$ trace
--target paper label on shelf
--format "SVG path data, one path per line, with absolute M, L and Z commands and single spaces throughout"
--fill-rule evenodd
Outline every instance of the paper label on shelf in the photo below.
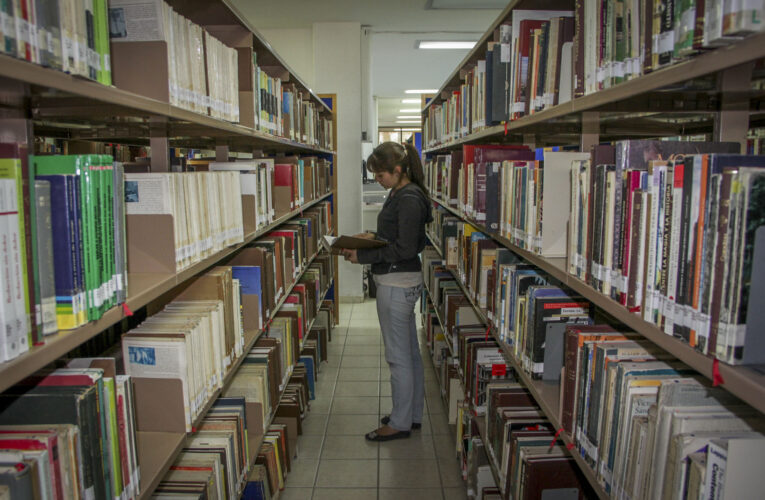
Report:
M 4 12 L 0 12 L 0 21 L 2 24 L 2 28 L 4 33 L 8 33 L 10 34 L 15 33 L 15 26 L 14 17 L 10 16 Z
M 81 65 L 82 63 L 87 64 L 87 45 L 78 41 L 76 43 L 76 48 L 78 56 L 78 61 Z
M 30 38 L 29 23 L 22 18 L 17 18 L 17 34 L 20 41 L 24 43 L 30 43 Z
M 621 61 L 617 61 L 613 63 L 612 68 L 612 73 L 614 77 L 619 78 L 623 78 L 625 74 L 625 63 Z
M 659 35 L 659 42 L 658 46 L 659 50 L 659 54 L 670 52 L 674 51 L 675 38 L 675 34 L 674 29 L 666 32 Z
M 523 102 L 514 102 L 511 111 L 514 113 L 523 113 L 525 110 L 525 103 Z
M 667 299 L 663 305 L 663 312 L 662 310 L 663 316 L 668 320 L 666 321 L 674 322 L 675 316 L 675 304 L 671 301 Z

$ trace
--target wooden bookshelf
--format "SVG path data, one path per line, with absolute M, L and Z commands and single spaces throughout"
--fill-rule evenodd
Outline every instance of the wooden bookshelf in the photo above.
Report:
M 138 456 L 142 474 L 141 481 L 141 493 L 139 498 L 149 498 L 180 452 L 187 437 L 187 433 L 170 433 L 146 432 L 138 431 Z M 248 353 L 257 341 L 265 332 L 261 329 L 257 331 L 245 332 L 245 344 L 242 356 L 235 360 L 225 376 L 222 388 L 216 390 L 210 397 L 200 413 L 192 424 L 193 430 L 199 426 L 216 400 L 232 381 L 239 367 Z M 278 311 L 286 301 L 287 297 L 310 264 L 320 255 L 321 250 L 309 259 L 300 274 L 295 279 L 275 307 L 270 317 L 265 323 L 273 319 Z M 334 280 L 330 280 L 330 284 L 324 291 L 321 297 L 325 297 Z M 279 401 L 283 397 L 287 384 L 281 390 Z M 275 413 L 269 416 L 269 425 L 273 420 Z M 156 440 L 156 446 L 148 445 Z M 262 443 L 262 435 L 259 441 L 258 448 Z M 287 379 L 292 375 L 289 371 Z M 303 348 L 302 343 L 300 347 L 301 353 Z M 313 325 L 313 320 L 307 330 Z
M 477 228 L 498 243 L 512 251 L 530 263 L 538 267 L 563 285 L 575 291 L 590 301 L 602 311 L 665 350 L 710 380 L 713 379 L 713 358 L 706 356 L 677 339 L 665 333 L 653 324 L 646 321 L 617 302 L 567 272 L 565 258 L 546 258 L 524 249 L 519 248 L 503 237 L 489 233 L 485 226 L 474 222 L 441 200 L 433 200 L 453 214 Z M 724 381 L 722 387 L 759 411 L 765 413 L 765 373 L 754 367 L 738 366 L 719 363 L 719 369 Z
M 521 364 L 514 354 L 498 336 L 496 330 L 492 324 L 491 329 L 491 335 L 501 348 L 506 358 L 512 366 L 521 382 L 530 392 L 554 428 L 561 430 L 559 435 L 566 445 L 574 443 L 568 432 L 562 430 L 560 408 L 560 384 L 547 382 L 533 379 L 525 372 Z M 579 465 L 583 473 L 599 497 L 605 499 L 610 497 L 603 488 L 599 485 L 594 472 L 581 456 L 575 451 L 571 451 L 571 455 Z M 472 294 L 458 276 L 452 271 L 453 276 L 484 325 L 490 325 L 491 323 L 483 309 L 478 306 Z
M 148 144 L 152 120 L 162 119 L 167 123 L 169 138 L 177 138 L 178 144 L 192 144 L 196 147 L 205 146 L 212 149 L 222 141 L 230 142 L 234 148 L 251 151 L 255 148 L 272 151 L 295 151 L 305 153 L 335 154 L 332 150 L 305 144 L 269 134 L 258 130 L 204 115 L 128 91 L 83 79 L 8 56 L 0 53 L 0 81 L 4 78 L 28 86 L 29 97 L 34 104 L 32 111 L 32 119 L 38 122 L 37 127 L 53 128 L 56 123 L 64 127 L 69 123 L 98 126 L 103 130 L 89 130 L 85 132 L 68 131 L 66 136 L 73 139 L 134 144 Z
M 30 351 L 10 361 L 0 364 L 0 391 L 5 390 L 19 381 L 37 371 L 124 318 L 127 314 L 123 306 L 119 305 L 106 312 L 100 319 L 72 330 L 64 330 L 45 338 L 45 344 L 31 347 Z M 198 275 L 280 225 L 299 215 L 306 209 L 330 197 L 334 193 L 328 193 L 281 217 L 272 223 L 245 237 L 242 243 L 229 247 L 175 274 L 157 274 L 141 273 L 128 275 L 129 294 L 125 305 L 132 311 L 143 307 L 179 285 Z
M 668 88 L 703 77 L 720 77 L 724 72 L 765 57 L 765 32 L 745 37 L 739 42 L 704 53 L 675 64 L 651 72 L 611 87 L 509 122 L 506 127 L 502 124 L 490 126 L 456 140 L 423 149 L 423 154 L 433 153 L 458 147 L 464 144 L 498 141 L 517 140 L 519 134 L 541 132 L 546 135 L 558 122 L 565 122 L 570 135 L 579 136 L 582 128 L 581 114 L 587 112 L 614 112 L 613 120 L 618 120 L 638 112 L 683 113 L 696 112 L 709 114 L 709 119 L 702 122 L 701 127 L 709 129 L 720 109 L 716 107 L 701 110 L 683 106 L 683 101 L 692 101 L 695 95 L 692 91 L 675 93 L 668 110 L 664 107 L 652 108 L 650 100 L 660 101 Z M 523 0 L 512 1 L 438 92 L 435 98 L 424 107 L 423 114 L 433 104 L 443 101 L 449 91 L 459 88 L 460 74 L 459 69 L 484 57 L 484 48 L 497 26 L 506 19 L 513 8 L 525 8 L 518 6 Z M 620 132 L 603 130 L 605 136 L 612 138 L 629 137 L 641 131 L 641 125 L 637 123 L 621 128 Z M 737 94 L 736 99 L 748 99 L 761 96 L 761 91 L 751 91 Z M 552 9 L 544 4 L 528 7 L 535 9 Z M 702 90 L 707 94 L 718 94 L 717 90 Z M 573 1 L 563 8 L 573 9 Z M 677 131 L 678 136 L 681 129 L 688 127 L 680 126 Z

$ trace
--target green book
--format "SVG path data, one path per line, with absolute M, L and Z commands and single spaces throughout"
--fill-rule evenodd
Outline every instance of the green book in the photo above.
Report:
M 108 30 L 108 10 L 106 0 L 94 0 L 94 19 L 95 41 L 95 49 L 98 55 L 99 61 L 97 72 L 97 80 L 104 85 L 112 85 L 110 58 L 109 31 Z
M 82 269 L 85 289 L 83 322 L 99 319 L 103 312 L 103 302 L 100 298 L 104 283 L 103 252 L 104 243 L 103 223 L 108 215 L 102 207 L 106 204 L 102 201 L 101 174 L 107 175 L 107 171 L 101 170 L 101 156 L 111 159 L 108 155 L 61 155 L 35 157 L 35 165 L 38 175 L 68 174 L 77 176 L 80 190 L 80 200 L 79 205 L 81 216 Z

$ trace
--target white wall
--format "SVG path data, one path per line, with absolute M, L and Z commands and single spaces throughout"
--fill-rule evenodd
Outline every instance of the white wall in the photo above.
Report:
M 313 88 L 315 80 L 315 75 L 313 53 L 313 31 L 310 27 L 303 29 L 263 29 L 259 31 L 271 45 L 274 50 L 308 87 Z
M 318 93 L 337 93 L 338 137 L 337 175 L 338 179 L 338 229 L 340 234 L 355 234 L 362 230 L 361 209 L 361 132 L 362 128 L 361 111 L 362 100 L 361 57 L 361 24 L 356 22 L 340 22 L 336 23 L 314 23 L 313 28 L 313 44 L 315 75 L 314 91 Z M 339 282 L 341 300 L 359 300 L 363 298 L 361 266 L 347 263 L 341 260 Z

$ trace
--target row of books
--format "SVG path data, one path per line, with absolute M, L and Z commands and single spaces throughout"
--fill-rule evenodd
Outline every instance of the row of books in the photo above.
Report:
M 551 282 L 538 270 L 502 254 L 508 250 L 499 249 L 494 268 L 486 273 L 487 294 L 494 287 L 496 296 L 488 301 L 484 313 L 493 325 L 497 337 L 531 377 L 561 382 L 561 424 L 576 444 L 577 450 L 592 467 L 604 487 L 615 496 L 640 498 L 649 497 L 686 498 L 689 487 L 699 494 L 698 498 L 713 498 L 707 493 L 723 484 L 716 465 L 711 477 L 704 468 L 711 442 L 727 452 L 728 440 L 735 439 L 736 464 L 750 460 L 765 451 L 760 418 L 756 412 L 720 389 L 713 389 L 693 376 L 694 372 L 637 334 L 625 333 L 608 325 L 592 325 L 592 307 L 569 293 L 570 310 L 562 311 L 556 319 L 564 319 L 558 328 L 545 324 L 525 334 L 542 335 L 540 344 L 542 367 L 538 367 L 518 338 L 519 318 L 532 312 L 530 305 L 534 290 L 554 290 L 563 297 L 559 288 L 537 284 Z M 754 491 L 761 486 L 755 478 L 732 487 L 736 491 Z M 499 446 L 494 446 L 495 459 L 501 470 L 508 471 L 506 460 L 500 458 Z M 692 479 L 690 453 L 702 451 Z M 488 282 L 494 272 L 502 278 L 492 285 Z M 659 424 L 651 418 L 679 418 Z M 472 251 L 486 252 L 475 242 L 471 242 Z M 668 384 L 666 400 L 657 395 Z M 476 298 L 483 282 L 479 280 L 479 290 L 467 287 Z M 442 235 L 446 247 L 451 236 Z M 748 440 L 748 448 L 736 448 Z M 680 409 L 671 406 L 704 407 Z M 661 433 L 651 424 L 663 426 Z M 464 260 L 457 258 L 457 269 Z M 541 297 L 535 297 L 535 309 Z M 746 465 L 736 465 L 746 472 Z M 458 252 L 464 247 L 458 242 Z
M 614 496 L 638 498 L 740 498 L 755 494 L 764 484 L 749 464 L 765 454 L 762 416 L 724 391 L 695 376 L 693 371 L 671 359 L 658 348 L 634 334 L 626 333 L 606 325 L 588 326 L 569 326 L 565 334 L 565 377 L 562 386 L 562 424 L 575 440 L 577 452 L 591 465 L 601 484 Z
M 59 0 L 41 2 L 33 0 L 19 0 L 12 2 L 4 2 L 0 8 L 2 19 L 0 30 L 0 52 L 31 62 L 97 81 L 105 85 L 111 85 L 111 74 L 107 1 Z
M 183 384 L 199 382 L 208 392 L 220 383 L 234 356 L 242 354 L 239 286 L 230 269 L 221 266 L 198 278 L 161 312 L 125 335 L 117 358 L 76 358 L 68 361 L 67 368 L 37 373 L 0 395 L 0 421 L 4 463 L 13 463 L 12 473 L 0 475 L 0 484 L 11 486 L 12 498 L 58 498 L 103 497 L 136 498 L 140 493 L 140 466 L 136 445 L 136 409 L 145 393 L 134 390 L 131 375 L 122 375 L 122 364 L 128 373 L 135 372 L 145 379 L 178 378 Z M 225 498 L 243 489 L 250 463 L 250 439 L 262 435 L 269 423 L 305 415 L 321 361 L 326 360 L 333 310 L 331 300 L 310 305 L 316 310 L 301 310 L 311 329 L 304 334 L 297 328 L 297 316 L 287 315 L 285 323 L 277 318 L 266 336 L 262 336 L 253 347 L 222 398 L 214 401 L 189 437 L 173 468 L 157 489 L 157 494 L 176 492 L 180 482 L 196 476 L 188 471 L 207 471 L 219 479 L 212 483 Z M 250 399 L 251 387 L 244 385 L 247 395 L 238 393 L 236 381 L 248 366 L 264 366 L 267 374 L 278 374 L 267 390 Z M 172 344 L 186 345 L 191 350 L 197 347 L 192 371 L 178 374 L 178 366 L 166 352 Z M 283 377 L 280 347 L 292 341 L 299 351 L 298 335 L 305 337 L 298 360 L 291 360 Z M 265 415 L 259 410 L 270 402 L 281 407 Z M 328 282 L 323 281 L 318 288 L 326 293 Z M 170 394 L 162 394 L 167 402 L 174 400 Z M 303 276 L 305 283 L 311 283 L 310 276 Z M 229 358 L 221 360 L 218 355 L 222 352 Z M 205 359 L 202 350 L 213 354 Z M 289 428 L 300 429 L 298 421 Z M 244 418 L 253 412 L 255 420 Z M 168 415 L 176 410 L 167 406 Z
M 244 235 L 240 175 L 236 172 L 200 172 L 196 173 L 125 173 L 125 211 L 130 222 L 132 216 L 170 216 L 172 221 L 175 255 L 175 270 L 180 271 L 229 246 L 243 241 Z M 149 219 L 143 218 L 136 223 L 150 223 Z
M 228 47 L 212 36 L 208 31 L 176 12 L 165 2 L 158 0 L 137 1 L 133 0 L 110 0 L 110 33 L 111 41 L 118 56 L 122 56 L 130 47 L 147 42 L 163 42 L 153 56 L 164 56 L 162 64 L 166 64 L 168 71 L 167 90 L 170 104 L 232 122 L 239 122 L 239 91 L 237 78 L 221 78 L 220 75 L 234 75 L 238 73 L 238 55 L 236 50 Z M 121 75 L 117 75 L 116 81 L 119 87 Z
M 469 300 L 455 282 L 455 278 L 435 255 L 432 248 L 423 253 L 424 269 L 430 277 L 428 301 L 424 304 L 426 330 L 443 338 L 442 329 L 458 339 L 454 356 L 446 346 L 440 346 L 437 340 L 432 344 L 434 357 L 440 348 L 443 361 L 437 368 L 443 397 L 447 405 L 450 423 L 457 423 L 456 454 L 460 460 L 469 493 L 477 496 L 494 494 L 499 498 L 537 498 L 541 489 L 573 488 L 578 496 L 592 494 L 572 457 L 555 434 L 554 425 L 543 415 L 530 395 L 516 380 L 516 374 L 505 358 L 495 336 L 490 336 L 476 315 Z M 473 365 L 478 370 L 473 381 L 464 376 L 466 367 Z M 537 440 L 516 442 L 521 437 L 535 436 Z M 498 472 L 500 483 L 495 484 L 491 468 Z M 523 420 L 511 421 L 511 417 L 523 417 Z M 489 431 L 479 431 L 479 425 Z
M 438 156 L 426 165 L 427 179 L 433 195 L 484 227 L 488 233 L 508 239 L 514 245 L 549 258 L 568 257 L 568 271 L 670 334 L 682 339 L 700 351 L 732 364 L 760 362 L 758 349 L 747 348 L 754 338 L 746 335 L 751 279 L 760 271 L 755 262 L 757 228 L 763 224 L 757 216 L 763 156 L 737 155 L 739 144 L 725 143 L 629 140 L 595 147 L 589 152 L 537 150 L 535 160 L 528 160 L 533 151 L 495 146 L 465 146 L 461 152 Z M 543 210 L 544 200 L 570 200 L 570 212 Z
M 132 244 L 151 245 L 171 237 L 175 261 L 168 262 L 168 271 L 184 269 L 228 246 L 243 241 L 244 229 L 256 231 L 303 204 L 313 201 L 331 190 L 329 161 L 312 157 L 284 157 L 253 162 L 221 163 L 202 161 L 196 168 L 223 172 L 171 173 L 124 173 L 124 167 L 107 155 L 29 155 L 22 144 L 0 144 L 0 167 L 3 189 L 2 233 L 4 256 L 2 269 L 5 294 L 0 312 L 7 335 L 0 344 L 1 360 L 13 359 L 58 330 L 71 329 L 100 318 L 108 309 L 125 301 L 128 287 L 128 221 L 133 221 L 133 227 L 149 230 L 155 225 L 143 216 L 172 216 L 171 231 L 145 239 L 137 234 Z M 311 248 L 318 248 L 318 237 L 331 230 L 331 206 L 326 203 L 305 213 L 310 220 L 301 220 L 311 234 Z M 186 204 L 192 197 L 201 203 Z
M 475 64 L 464 68 L 460 89 L 452 91 L 444 101 L 430 106 L 423 123 L 424 145 L 434 147 L 474 133 L 485 127 L 520 118 L 566 102 L 572 98 L 594 93 L 709 50 L 733 43 L 764 29 L 761 6 L 716 0 L 699 5 L 695 2 L 627 0 L 592 0 L 578 3 L 575 10 L 528 10 L 514 9 L 500 25 Z
M 106 310 L 124 301 L 127 293 L 127 278 L 124 206 L 121 194 L 123 174 L 122 168 L 106 155 L 32 156 L 21 144 L 0 143 L 0 176 L 4 193 L 1 231 L 3 240 L 2 277 L 6 284 L 0 314 L 7 335 L 0 344 L 0 359 L 11 359 L 27 351 L 32 344 L 42 342 L 43 335 L 55 333 L 59 329 L 69 329 L 101 317 Z
M 571 185 L 571 230 L 568 253 L 569 271 L 664 330 L 700 351 L 732 364 L 761 363 L 762 350 L 750 347 L 755 338 L 746 323 L 758 313 L 750 299 L 751 283 L 760 271 L 755 258 L 758 228 L 763 225 L 760 207 L 763 202 L 761 185 L 765 176 L 765 157 L 738 155 L 738 144 L 643 141 L 621 141 L 612 146 L 596 146 L 588 159 L 572 164 Z
M 201 277 L 162 310 L 123 335 L 121 344 L 125 372 L 131 376 L 152 379 L 171 378 L 181 380 L 184 419 L 186 432 L 191 432 L 193 422 L 201 415 L 215 392 L 223 387 L 226 376 L 230 371 L 234 361 L 242 356 L 245 342 L 244 330 L 240 315 L 242 288 L 232 268 L 220 267 Z
M 331 162 L 325 159 L 311 156 L 278 156 L 274 158 L 263 158 L 251 160 L 242 160 L 231 162 L 220 162 L 205 160 L 187 160 L 187 168 L 196 171 L 237 171 L 241 174 L 240 179 L 242 195 L 254 197 L 254 217 L 256 229 L 269 224 L 289 212 L 330 192 L 332 188 L 331 179 Z M 246 217 L 252 217 L 249 212 Z
M 130 376 L 118 374 L 114 358 L 77 358 L 69 361 L 68 367 L 38 372 L 0 394 L 0 444 L 3 465 L 12 467 L 0 476 L 0 483 L 9 487 L 12 499 L 41 498 L 57 499 L 74 498 L 136 498 L 140 493 L 140 471 L 136 440 L 135 396 Z
M 334 144 L 332 121 L 330 117 L 320 115 L 320 108 L 312 99 L 310 93 L 301 89 L 294 84 L 285 82 L 278 76 L 272 76 L 268 68 L 262 67 L 257 64 L 257 54 L 253 53 L 253 80 L 256 84 L 253 93 L 253 103 L 255 111 L 255 123 L 260 130 L 270 134 L 306 144 L 332 149 Z

